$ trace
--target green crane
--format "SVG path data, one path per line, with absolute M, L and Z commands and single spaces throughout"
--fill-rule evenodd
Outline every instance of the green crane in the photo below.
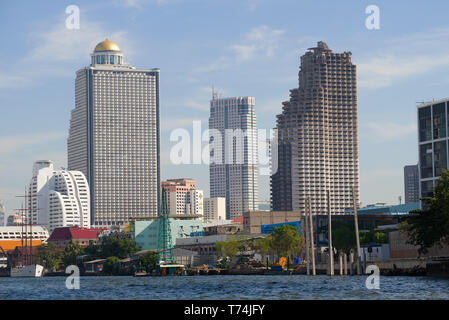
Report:
M 161 209 L 159 217 L 159 226 L 158 243 L 159 263 L 163 262 L 164 263 L 174 263 L 175 261 L 173 252 L 173 248 L 169 216 L 167 197 L 166 192 L 167 192 L 163 187 L 162 192 L 162 198 Z

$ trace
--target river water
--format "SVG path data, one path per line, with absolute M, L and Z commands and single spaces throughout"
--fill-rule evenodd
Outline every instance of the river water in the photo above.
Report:
M 325 275 L 321 275 L 314 277 L 302 275 L 280 276 L 243 276 L 233 275 L 225 276 L 216 276 L 147 277 L 140 278 L 128 277 L 80 277 L 80 290 L 70 290 L 66 288 L 66 277 L 22 278 L 0 278 L 0 300 L 17 299 L 42 299 L 46 300 L 61 299 L 85 299 L 92 300 L 115 299 L 160 299 L 193 300 L 215 299 L 224 300 L 257 299 L 292 299 L 296 300 L 307 299 L 337 299 L 341 300 L 358 299 L 366 300 L 377 299 L 442 299 L 449 300 L 449 279 L 439 279 L 427 277 L 380 277 L 380 289 L 368 290 L 364 284 L 368 276 L 335 276 L 331 278 Z

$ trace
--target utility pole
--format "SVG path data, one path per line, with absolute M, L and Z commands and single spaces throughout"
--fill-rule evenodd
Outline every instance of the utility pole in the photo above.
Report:
M 308 223 L 309 208 L 308 207 L 308 198 L 306 199 L 305 210 L 304 226 L 303 230 L 305 230 L 306 250 L 306 274 L 309 275 L 310 275 L 310 256 L 309 252 L 310 242 L 310 237 Z
M 310 236 L 311 242 L 310 240 L 311 247 L 312 267 L 312 273 L 315 277 L 316 273 L 315 256 L 314 243 L 313 222 L 312 205 L 311 198 L 309 198 L 308 201 L 308 205 L 309 211 L 308 209 L 309 214 L 309 218 Z
M 332 232 L 331 213 L 330 192 L 329 189 L 328 191 L 327 189 L 328 209 L 328 233 L 329 253 L 329 275 L 332 276 L 334 275 L 334 266 L 333 255 L 332 236 Z
M 356 189 L 354 185 L 353 188 L 353 211 L 354 215 L 356 239 L 357 249 L 357 274 L 360 275 L 361 273 L 361 269 L 360 271 L 361 266 L 361 262 L 360 241 L 359 237 L 358 218 L 357 210 L 356 193 Z

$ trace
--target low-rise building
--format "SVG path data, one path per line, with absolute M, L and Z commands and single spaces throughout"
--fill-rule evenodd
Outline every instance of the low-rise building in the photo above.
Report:
M 154 250 L 158 249 L 159 221 L 158 217 L 149 217 L 132 220 L 130 225 L 131 237 L 142 250 Z M 171 239 L 173 246 L 178 238 L 188 238 L 204 234 L 203 233 L 203 224 L 201 216 L 177 215 L 169 217 L 170 226 L 172 239 Z
M 407 233 L 403 231 L 394 231 L 389 233 L 390 255 L 390 259 L 411 259 L 420 257 L 449 257 L 449 245 L 445 245 L 441 247 L 434 245 L 433 247 L 429 248 L 427 253 L 420 255 L 418 251 L 420 247 L 408 243 L 409 239 Z
M 28 247 L 33 246 L 33 247 L 38 246 L 47 241 L 49 237 L 49 232 L 45 227 L 41 226 L 37 226 L 33 225 L 32 227 L 28 226 L 26 227 L 16 226 L 12 226 L 0 227 L 0 246 L 5 251 L 14 249 L 23 245 Z
M 99 236 L 107 229 L 103 228 L 91 228 L 69 227 L 61 227 L 55 229 L 50 236 L 48 242 L 55 243 L 57 247 L 64 247 L 72 242 L 77 244 L 81 246 L 81 247 L 85 247 L 91 244 L 97 244 L 99 241 Z
M 261 234 L 261 225 L 270 225 L 280 223 L 288 222 L 301 221 L 301 213 L 298 211 L 246 211 L 243 215 L 243 230 L 245 234 Z

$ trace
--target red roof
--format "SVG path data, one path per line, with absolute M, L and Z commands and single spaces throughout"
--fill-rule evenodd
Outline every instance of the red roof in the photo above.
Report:
M 243 215 L 241 216 L 239 216 L 235 218 L 232 222 L 233 223 L 238 223 L 243 224 Z
M 62 227 L 54 229 L 54 230 L 48 240 L 49 241 L 62 241 L 76 239 L 96 239 L 99 233 L 103 231 L 109 229 L 103 228 L 92 228 L 70 227 Z

